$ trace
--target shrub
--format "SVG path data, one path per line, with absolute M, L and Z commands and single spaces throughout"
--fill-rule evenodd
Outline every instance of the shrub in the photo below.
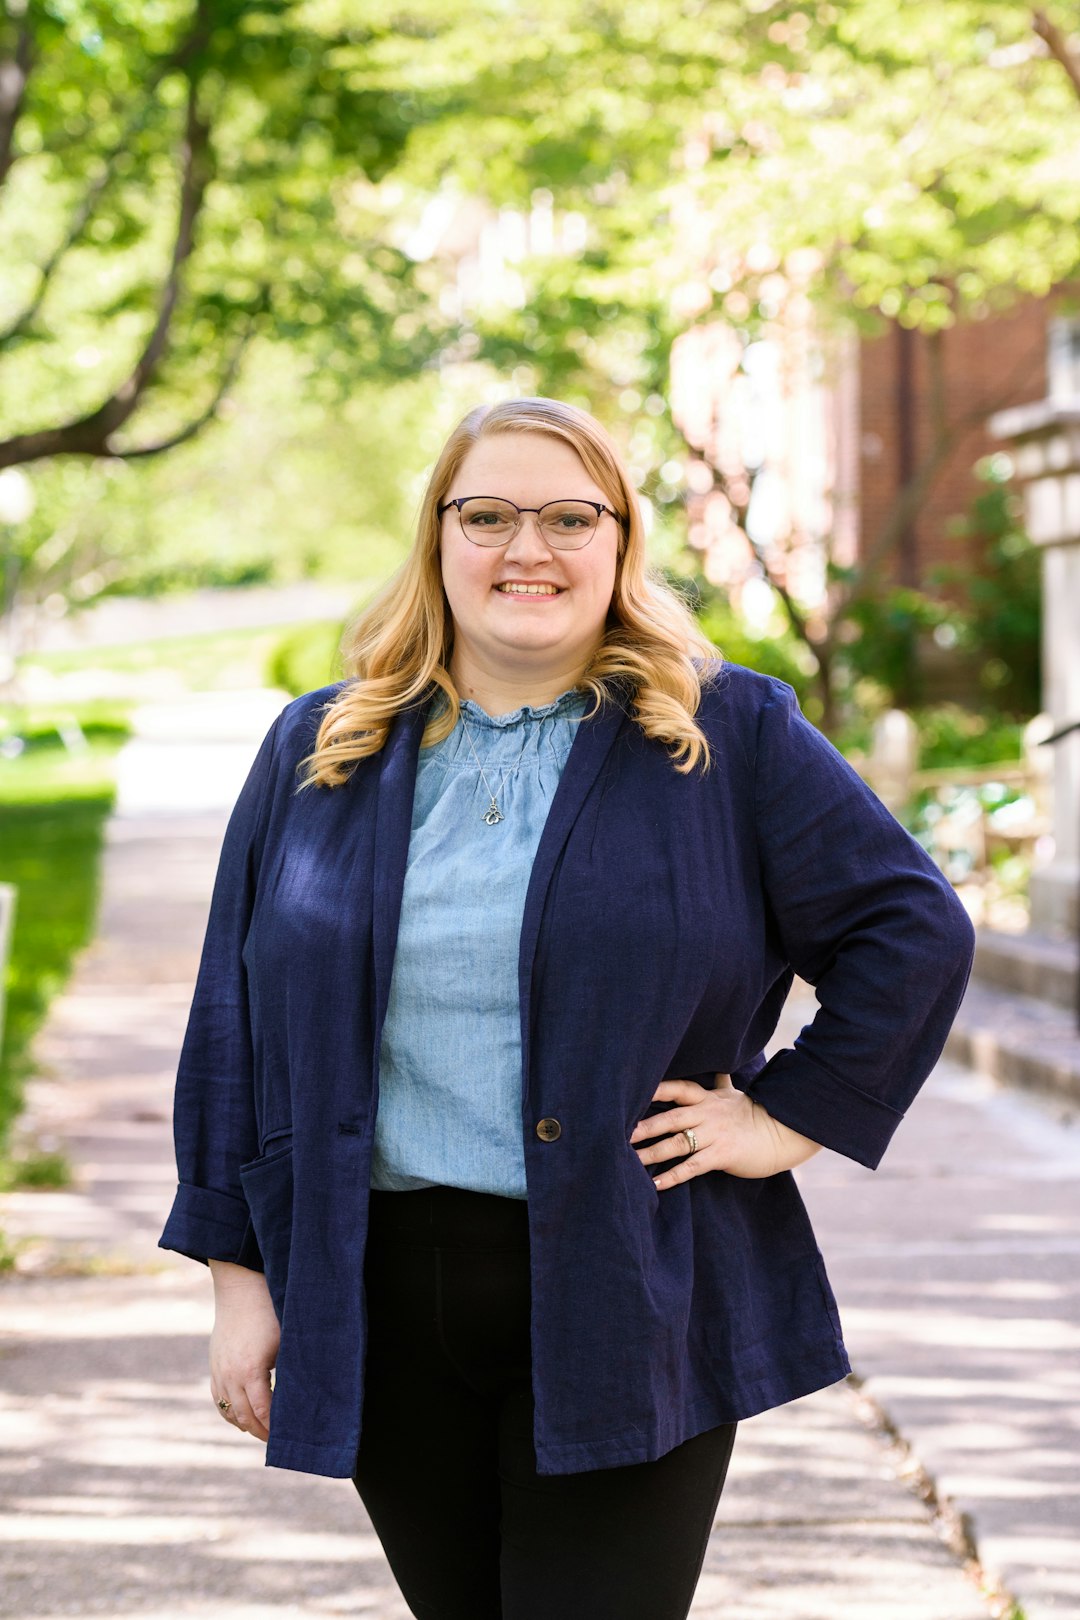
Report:
M 271 684 L 297 696 L 341 679 L 340 643 L 344 627 L 338 620 L 313 622 L 292 630 L 279 641 L 268 663 L 268 679 Z

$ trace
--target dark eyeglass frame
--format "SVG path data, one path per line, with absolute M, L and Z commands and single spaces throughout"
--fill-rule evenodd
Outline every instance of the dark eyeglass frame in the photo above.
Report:
M 461 507 L 472 500 L 489 500 L 513 507 L 519 516 L 519 522 L 513 532 L 504 539 L 491 543 L 489 550 L 509 544 L 521 530 L 520 518 L 527 513 L 538 515 L 549 505 L 561 505 L 571 501 L 592 507 L 597 512 L 597 522 L 584 544 L 579 546 L 563 547 L 556 545 L 555 549 L 582 549 L 591 542 L 603 513 L 610 513 L 622 528 L 623 522 L 618 513 L 605 503 L 577 497 L 559 498 L 546 503 L 540 508 L 521 508 L 514 502 L 505 497 L 477 496 L 450 499 L 437 508 L 437 515 L 441 517 L 450 507 L 454 507 L 457 511 L 462 532 L 471 543 L 487 547 L 487 542 L 477 541 L 467 534 L 461 521 Z

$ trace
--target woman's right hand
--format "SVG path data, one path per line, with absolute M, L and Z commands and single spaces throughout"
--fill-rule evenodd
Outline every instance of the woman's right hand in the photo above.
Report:
M 265 1442 L 269 1436 L 271 1393 L 270 1373 L 276 1362 L 280 1340 L 280 1327 L 263 1273 L 232 1263 L 211 1259 L 210 1266 L 215 1288 L 215 1320 L 209 1341 L 211 1392 L 216 1405 L 223 1398 L 229 1402 L 229 1409 L 221 1414 L 228 1422 Z

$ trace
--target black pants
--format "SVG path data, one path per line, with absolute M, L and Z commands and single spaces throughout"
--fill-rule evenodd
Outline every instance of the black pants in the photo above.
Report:
M 417 1620 L 685 1620 L 692 1602 L 733 1445 L 735 1424 L 710 1429 L 653 1461 L 568 1475 L 539 1475 L 536 1470 L 530 1366 L 527 1202 L 442 1186 L 410 1192 L 372 1191 L 365 1278 L 370 1316 L 361 1440 L 354 1481 L 406 1601 Z

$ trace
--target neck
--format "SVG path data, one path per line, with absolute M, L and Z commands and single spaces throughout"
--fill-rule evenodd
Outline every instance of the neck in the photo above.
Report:
M 449 673 L 460 698 L 470 699 L 490 715 L 499 715 L 509 713 L 525 705 L 541 708 L 578 683 L 587 667 L 587 663 L 578 663 L 536 671 L 507 671 L 490 668 L 480 660 L 456 649 L 450 660 Z

